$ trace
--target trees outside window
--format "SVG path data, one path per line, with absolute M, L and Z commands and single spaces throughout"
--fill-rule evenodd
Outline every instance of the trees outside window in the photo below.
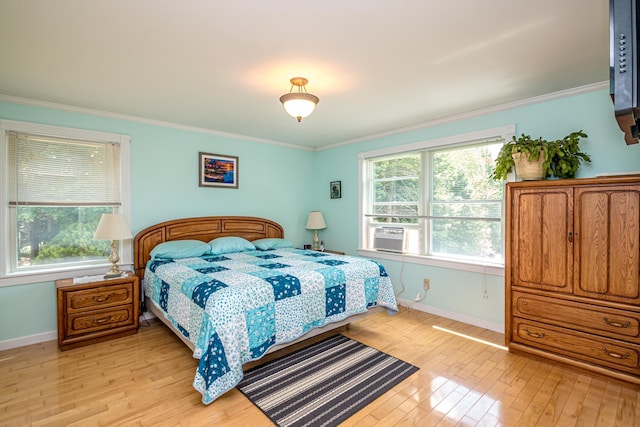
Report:
M 38 265 L 69 263 L 91 260 L 102 260 L 108 257 L 110 250 L 110 242 L 92 240 L 102 213 L 113 213 L 113 207 L 17 207 L 18 253 L 18 268 L 28 267 Z
M 365 187 L 363 192 L 363 248 L 374 249 L 375 228 L 389 226 L 404 228 L 407 241 L 405 252 L 413 255 L 469 261 L 503 263 L 503 198 L 504 183 L 490 178 L 495 162 L 495 158 L 508 135 L 497 135 L 469 141 L 459 141 L 453 145 L 417 147 L 413 144 L 410 151 L 399 150 L 395 153 L 366 157 L 362 159 Z
M 105 264 L 110 251 L 110 242 L 93 240 L 93 236 L 103 213 L 127 212 L 129 195 L 129 136 L 27 123 L 0 120 L 0 162 L 5 173 L 0 190 L 0 197 L 4 210 L 0 232 L 0 250 L 7 255 L 0 265 L 0 279 L 16 277 L 94 267 Z M 124 259 L 131 260 L 126 251 L 122 251 Z

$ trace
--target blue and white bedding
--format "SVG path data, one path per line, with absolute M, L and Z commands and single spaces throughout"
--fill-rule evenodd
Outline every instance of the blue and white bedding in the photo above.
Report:
M 202 400 L 206 405 L 237 385 L 243 376 L 242 364 L 259 358 L 273 345 L 292 341 L 312 329 L 361 313 L 374 306 L 382 306 L 395 314 L 397 306 L 392 285 L 384 267 L 376 262 L 358 257 L 336 255 L 292 248 L 264 251 L 257 250 L 179 259 L 153 259 L 147 264 L 144 279 L 144 292 L 182 334 L 195 345 L 194 357 L 200 359 L 193 385 L 203 396 Z

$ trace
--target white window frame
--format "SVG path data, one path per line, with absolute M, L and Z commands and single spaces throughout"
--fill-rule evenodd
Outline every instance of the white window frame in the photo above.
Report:
M 471 260 L 464 260 L 413 254 L 384 252 L 366 248 L 368 229 L 367 223 L 364 216 L 368 209 L 370 191 L 367 190 L 367 163 L 369 159 L 387 156 L 399 155 L 408 152 L 415 152 L 427 149 L 445 148 L 460 145 L 468 145 L 474 142 L 496 138 L 501 138 L 506 142 L 510 141 L 515 134 L 515 124 L 506 126 L 424 141 L 359 153 L 358 158 L 358 175 L 360 179 L 358 187 L 359 202 L 358 222 L 359 220 L 358 255 L 433 266 L 500 276 L 504 275 L 504 263 L 479 262 Z M 505 211 L 503 199 L 502 208 L 502 233 L 504 238 L 504 215 Z M 513 173 L 508 180 L 513 180 Z M 425 182 L 422 178 L 420 186 Z
M 130 137 L 127 135 L 25 122 L 6 120 L 0 120 L 0 162 L 2 174 L 0 189 L 0 253 L 5 255 L 0 260 L 0 287 L 24 284 L 47 282 L 63 278 L 102 274 L 106 272 L 111 264 L 106 260 L 87 266 L 50 266 L 34 271 L 33 270 L 12 272 L 9 265 L 11 257 L 9 253 L 12 247 L 10 240 L 14 232 L 8 206 L 8 142 L 7 131 L 12 131 L 56 137 L 85 140 L 106 143 L 115 143 L 120 145 L 121 187 L 121 204 L 120 211 L 131 224 L 130 165 Z M 122 241 L 119 253 L 121 259 L 119 265 L 127 268 L 132 266 L 132 252 L 133 240 Z

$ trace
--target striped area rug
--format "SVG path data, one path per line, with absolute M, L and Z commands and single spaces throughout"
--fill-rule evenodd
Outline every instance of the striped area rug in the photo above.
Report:
M 281 427 L 300 426 L 336 426 L 410 375 L 419 369 L 414 366 L 342 335 L 337 335 L 247 371 L 237 388 L 258 407 L 276 424 Z

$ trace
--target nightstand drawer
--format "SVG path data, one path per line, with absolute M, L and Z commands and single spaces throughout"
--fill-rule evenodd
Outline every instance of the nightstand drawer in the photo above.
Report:
M 58 314 L 58 343 L 62 350 L 131 334 L 135 334 L 138 328 L 138 321 L 140 299 L 139 278 L 129 273 L 119 278 L 77 283 L 72 279 L 64 279 L 56 281 Z
M 67 292 L 67 312 L 71 313 L 88 309 L 92 309 L 102 308 L 124 304 L 129 304 L 133 299 L 133 295 L 132 283 L 106 287 L 100 287 L 93 289 Z
M 68 325 L 67 336 L 71 336 L 105 330 L 111 330 L 118 327 L 132 325 L 134 324 L 133 313 L 133 307 L 130 305 L 104 310 L 100 310 L 70 315 L 68 317 Z

